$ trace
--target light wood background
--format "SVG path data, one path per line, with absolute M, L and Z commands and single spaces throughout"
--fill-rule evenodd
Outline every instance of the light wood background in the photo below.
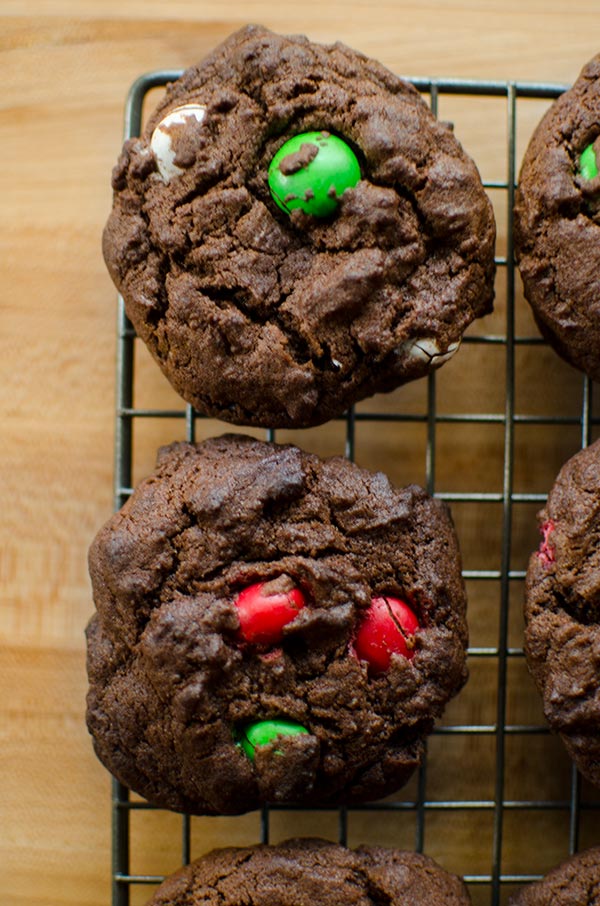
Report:
M 232 0 L 0 0 L 0 42 L 3 78 L 0 98 L 1 388 L 0 615 L 0 900 L 4 906 L 98 906 L 109 903 L 110 855 L 109 777 L 94 757 L 84 723 L 85 674 L 83 630 L 92 608 L 85 556 L 92 536 L 112 510 L 115 325 L 115 293 L 102 262 L 99 237 L 110 206 L 110 172 L 121 144 L 123 99 L 130 84 L 143 71 L 182 67 L 195 62 L 236 27 L 256 21 L 282 32 L 303 32 L 316 41 L 340 40 L 373 56 L 400 74 L 572 82 L 583 64 L 600 49 L 597 0 L 389 0 L 377 3 L 354 0 L 306 0 L 301 4 Z M 501 435 L 473 437 L 466 443 L 440 433 L 440 482 L 453 490 L 464 486 L 499 489 L 502 450 Z M 581 384 L 573 371 L 545 352 L 533 364 L 520 358 L 520 407 L 576 412 Z M 549 441 L 524 430 L 517 439 L 517 478 L 523 489 L 546 491 L 558 466 L 578 445 L 577 432 L 564 431 Z M 422 480 L 422 466 L 408 432 L 359 439 L 357 453 L 363 465 L 384 468 L 397 480 Z M 133 846 L 137 870 L 169 871 L 177 867 L 177 818 L 148 815 L 143 830 L 134 823 Z M 448 825 L 445 848 L 432 833 L 431 854 L 455 871 L 489 871 L 489 839 L 463 824 Z M 467 380 L 449 381 L 440 404 L 502 408 L 502 381 L 473 352 Z M 472 114 L 458 136 L 490 175 L 503 168 L 504 140 Z M 195 850 L 256 839 L 257 817 L 194 825 Z M 180 435 L 182 426 L 164 424 L 136 437 L 136 478 L 150 470 L 157 444 Z M 564 838 L 547 837 L 546 853 L 535 866 L 518 863 L 525 832 L 508 824 L 507 852 L 514 851 L 514 871 L 543 870 L 564 850 Z M 455 513 L 469 566 L 476 563 L 478 542 L 493 551 L 498 537 Z M 295 832 L 337 834 L 334 822 L 274 818 L 274 836 Z M 452 712 L 456 720 L 471 701 L 468 719 L 489 720 L 493 699 L 476 698 L 487 687 L 475 677 L 470 695 Z M 484 615 L 498 607 L 480 588 L 479 605 L 473 611 L 472 635 L 482 643 L 490 625 Z M 324 452 L 339 452 L 339 438 L 334 429 L 295 438 Z M 148 397 L 169 399 L 169 392 L 151 365 L 140 361 Z M 521 566 L 536 536 L 532 509 L 516 534 Z M 469 782 L 485 786 L 486 766 L 463 751 L 453 766 L 468 764 Z M 411 833 L 378 828 L 378 840 L 412 845 Z M 511 703 L 524 720 L 521 691 L 530 681 L 519 673 Z M 527 777 L 522 754 L 516 753 L 509 779 Z M 552 756 L 563 779 L 569 771 L 559 747 Z M 422 389 L 407 390 L 407 405 L 421 405 Z M 520 146 L 540 110 L 532 109 Z M 352 838 L 369 834 L 366 822 L 353 832 Z M 433 791 L 444 778 L 431 772 Z

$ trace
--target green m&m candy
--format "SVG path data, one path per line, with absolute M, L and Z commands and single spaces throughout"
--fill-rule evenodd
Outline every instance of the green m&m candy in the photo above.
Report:
M 240 732 L 239 743 L 249 759 L 254 762 L 255 750 L 258 746 L 265 746 L 278 737 L 283 736 L 293 736 L 303 734 L 308 734 L 308 730 L 297 722 L 283 719 L 272 719 L 249 724 Z M 280 751 L 275 754 L 282 754 Z
M 334 213 L 337 208 L 339 198 L 346 189 L 354 187 L 361 179 L 360 165 L 351 147 L 337 136 L 322 131 L 303 133 L 295 136 L 286 142 L 274 156 L 269 167 L 268 176 L 269 187 L 274 200 L 279 207 L 288 214 L 298 208 L 315 217 L 325 217 Z
M 589 144 L 580 155 L 579 167 L 582 177 L 587 180 L 593 180 L 598 174 L 598 167 L 596 155 L 594 148 L 594 144 Z

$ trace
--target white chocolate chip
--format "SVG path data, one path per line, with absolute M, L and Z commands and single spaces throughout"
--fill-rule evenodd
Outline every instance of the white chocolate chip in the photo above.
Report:
M 189 104 L 173 109 L 156 127 L 152 135 L 150 145 L 155 157 L 159 172 L 165 182 L 169 182 L 174 176 L 178 176 L 184 171 L 174 163 L 176 152 L 173 146 L 172 137 L 169 130 L 173 126 L 185 125 L 189 120 L 195 120 L 199 125 L 205 119 L 206 107 L 198 104 Z
M 133 146 L 135 152 L 142 157 L 146 157 L 151 153 L 148 147 L 140 141 L 137 141 Z
M 441 351 L 436 340 L 432 338 L 419 338 L 415 340 L 408 340 L 399 347 L 399 352 L 413 359 L 424 362 L 429 362 L 436 367 L 449 360 L 456 352 L 460 345 L 460 341 L 451 342 L 445 351 Z

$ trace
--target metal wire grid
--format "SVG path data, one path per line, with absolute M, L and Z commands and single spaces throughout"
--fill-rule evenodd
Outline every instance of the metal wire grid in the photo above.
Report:
M 510 584 L 524 579 L 525 571 L 511 568 L 511 542 L 514 503 L 544 504 L 545 494 L 513 492 L 515 426 L 522 424 L 579 426 L 582 447 L 590 443 L 593 418 L 590 380 L 583 378 L 581 414 L 572 416 L 545 416 L 519 415 L 515 410 L 515 351 L 518 346 L 542 344 L 540 337 L 515 335 L 515 277 L 512 242 L 512 214 L 516 175 L 516 138 L 517 106 L 521 99 L 553 100 L 566 89 L 562 85 L 510 82 L 412 78 L 412 82 L 419 91 L 429 96 L 432 110 L 437 115 L 440 94 L 505 99 L 507 124 L 506 175 L 504 180 L 483 182 L 486 188 L 506 192 L 506 255 L 497 257 L 497 268 L 505 270 L 506 324 L 504 333 L 465 337 L 464 343 L 489 344 L 504 348 L 506 373 L 504 413 L 440 414 L 436 407 L 436 373 L 427 377 L 427 411 L 421 414 L 349 411 L 345 417 L 345 456 L 354 460 L 356 427 L 363 421 L 373 422 L 374 429 L 383 422 L 417 422 L 426 426 L 426 486 L 429 493 L 453 503 L 496 504 L 502 507 L 502 543 L 499 569 L 465 569 L 464 579 L 499 583 L 499 605 L 497 645 L 469 648 L 469 659 L 497 659 L 497 692 L 496 718 L 493 723 L 440 726 L 433 734 L 493 736 L 495 748 L 494 799 L 429 799 L 427 795 L 427 761 L 419 770 L 416 796 L 338 809 L 338 837 L 340 843 L 347 843 L 349 815 L 364 810 L 375 812 L 406 811 L 416 815 L 414 849 L 423 852 L 427 817 L 433 810 L 486 811 L 493 814 L 493 837 L 489 872 L 464 876 L 468 885 L 488 887 L 491 906 L 498 906 L 506 886 L 535 880 L 540 874 L 511 874 L 501 871 L 506 813 L 521 810 L 560 810 L 569 822 L 569 854 L 578 850 L 581 815 L 587 809 L 600 808 L 600 803 L 582 800 L 579 775 L 572 767 L 569 796 L 562 800 L 505 798 L 507 737 L 548 734 L 546 726 L 507 724 L 507 671 L 510 660 L 523 657 L 522 648 L 509 647 L 508 624 Z M 504 431 L 503 488 L 499 492 L 436 493 L 436 431 L 441 423 L 499 424 Z M 143 419 L 185 418 L 186 439 L 195 441 L 198 415 L 189 404 L 176 409 L 135 408 L 135 334 L 119 296 L 115 462 L 115 509 L 120 508 L 132 491 L 134 422 Z M 132 873 L 130 863 L 130 817 L 135 810 L 154 810 L 149 804 L 130 799 L 129 790 L 113 779 L 112 906 L 128 906 L 133 885 L 153 885 L 164 879 L 162 875 Z M 126 104 L 125 137 L 140 134 L 144 99 L 150 91 L 180 77 L 181 71 L 156 71 L 140 77 L 131 87 Z M 190 816 L 182 816 L 181 863 L 188 864 L 192 856 Z M 261 842 L 269 842 L 271 808 L 265 807 L 260 815 L 257 833 Z M 276 440 L 276 431 L 267 431 L 267 440 Z

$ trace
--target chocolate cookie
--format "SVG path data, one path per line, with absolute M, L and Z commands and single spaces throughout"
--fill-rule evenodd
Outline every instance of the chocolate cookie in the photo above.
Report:
M 515 247 L 526 296 L 531 305 L 541 332 L 563 358 L 596 380 L 600 380 L 600 180 L 596 158 L 600 159 L 600 54 L 583 69 L 576 83 L 556 101 L 539 124 L 528 147 L 521 170 L 515 208 Z
M 541 880 L 526 887 L 509 900 L 509 906 L 600 906 L 600 848 L 594 848 L 573 856 L 554 868 Z
M 361 846 L 355 851 L 319 839 L 305 838 L 287 841 L 277 846 L 259 846 L 215 850 L 168 878 L 149 901 L 148 906 L 196 906 L 214 902 L 226 906 L 241 906 L 250 902 L 256 906 L 296 906 L 309 903 L 321 906 L 377 906 L 388 904 L 401 906 L 470 906 L 471 900 L 461 879 L 443 869 L 430 858 L 414 853 L 376 847 Z
M 550 493 L 546 507 L 539 514 L 543 540 L 538 551 L 531 556 L 527 574 L 525 615 L 526 619 L 525 649 L 529 668 L 543 697 L 544 712 L 552 728 L 560 734 L 570 755 L 583 775 L 596 785 L 600 785 L 600 440 L 571 458 L 562 468 Z
M 372 474 L 341 458 L 323 461 L 292 446 L 279 446 L 236 435 L 194 444 L 180 443 L 161 449 L 156 470 L 99 532 L 90 549 L 90 569 L 97 612 L 88 626 L 88 723 L 99 758 L 123 783 L 158 805 L 198 814 L 244 812 L 268 801 L 326 805 L 375 799 L 398 789 L 417 766 L 434 719 L 465 681 L 465 599 L 457 541 L 446 506 L 415 486 L 395 490 L 383 474 Z
M 281 37 L 257 26 L 240 30 L 170 86 L 140 137 L 127 141 L 113 175 L 114 205 L 104 233 L 104 256 L 134 326 L 177 391 L 201 412 L 236 424 L 298 427 L 318 424 L 341 414 L 355 401 L 422 376 L 455 354 L 468 323 L 492 309 L 495 229 L 492 210 L 475 167 L 446 125 L 437 122 L 416 90 L 377 63 L 340 44 L 319 46 L 302 37 Z

